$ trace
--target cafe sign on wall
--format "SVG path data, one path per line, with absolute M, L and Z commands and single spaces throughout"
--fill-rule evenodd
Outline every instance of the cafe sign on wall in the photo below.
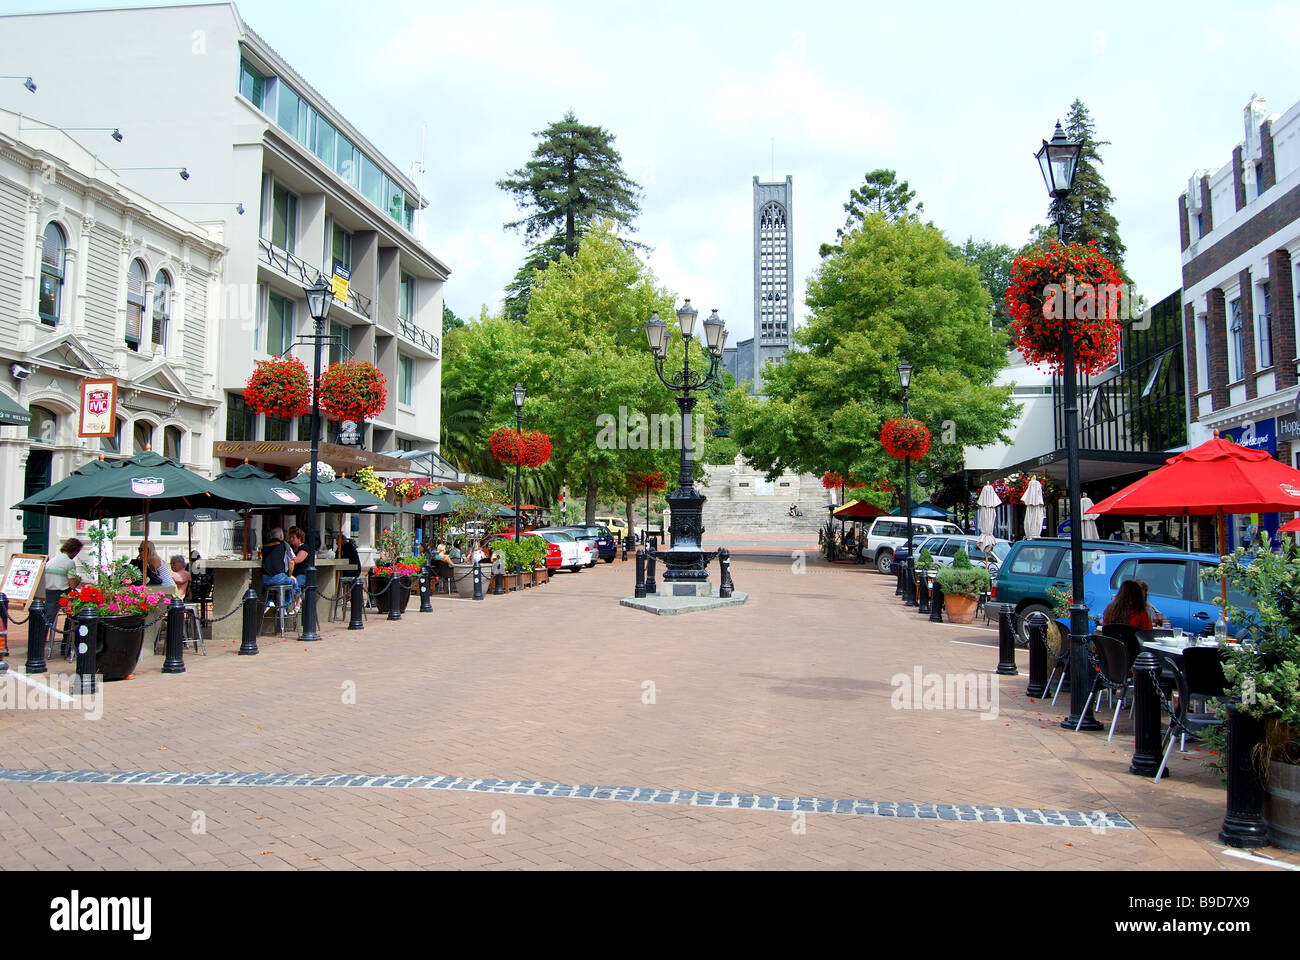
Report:
M 117 436 L 116 411 L 117 390 L 118 384 L 116 379 L 82 380 L 79 425 L 79 438 L 111 438 Z

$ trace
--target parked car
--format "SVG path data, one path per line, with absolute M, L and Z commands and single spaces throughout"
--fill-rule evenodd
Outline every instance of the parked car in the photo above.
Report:
M 1169 621 L 1169 625 L 1195 635 L 1213 635 L 1220 608 L 1212 601 L 1221 596 L 1221 581 L 1204 579 L 1203 574 L 1216 568 L 1221 561 L 1214 555 L 1177 552 L 1153 555 L 1148 552 L 1109 553 L 1089 567 L 1084 579 L 1084 598 L 1091 618 L 1099 624 L 1103 613 L 1124 581 L 1134 579 L 1144 580 L 1149 587 L 1148 602 Z M 1252 613 L 1257 607 L 1251 598 L 1229 585 L 1228 604 Z M 1229 621 L 1229 633 L 1237 638 L 1245 633 L 1246 624 Z
M 966 552 L 973 565 L 986 566 L 986 554 L 980 547 L 976 535 L 930 537 L 921 542 L 917 551 L 928 550 L 938 566 L 952 566 L 957 552 L 962 549 Z M 1001 564 L 1010 551 L 1013 544 L 1006 540 L 997 540 L 992 549 L 987 565 L 990 574 L 996 574 Z M 897 558 L 898 550 L 894 552 Z
M 907 525 L 906 518 L 891 517 L 876 517 L 869 529 L 861 555 L 869 562 L 874 562 L 880 573 L 890 574 L 893 562 L 893 551 L 895 547 L 907 543 Z M 930 519 L 912 518 L 913 538 L 920 542 L 918 535 L 962 534 L 962 530 L 951 522 Z
M 620 542 L 628 537 L 628 524 L 626 518 L 611 516 L 597 516 L 595 520 L 597 524 L 608 528 L 616 541 Z M 640 532 L 639 528 L 633 528 L 633 535 L 639 537 Z
M 992 600 L 1009 606 L 1023 618 L 1034 612 L 1041 612 L 1051 617 L 1054 604 L 1047 591 L 1049 587 L 1068 593 L 1073 585 L 1069 538 L 1034 538 L 1015 542 L 1001 564 L 992 586 Z M 1121 541 L 1099 540 L 1083 540 L 1084 560 L 1091 565 L 1112 554 L 1144 553 L 1156 554 L 1173 552 L 1175 548 L 1159 545 L 1147 545 Z M 1018 623 L 1022 643 L 1029 642 L 1022 618 Z
M 608 527 L 596 525 L 573 525 L 562 528 L 565 532 L 569 532 L 581 543 L 589 543 L 593 548 L 588 566 L 595 566 L 598 559 L 608 563 L 612 562 L 617 556 L 617 543 Z
M 553 528 L 545 528 L 533 532 L 547 541 L 560 547 L 562 554 L 562 566 L 574 572 L 591 565 L 592 548 L 590 542 L 579 542 L 572 534 L 565 530 Z

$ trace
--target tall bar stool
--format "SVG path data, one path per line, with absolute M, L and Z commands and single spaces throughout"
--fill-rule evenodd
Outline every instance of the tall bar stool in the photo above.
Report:
M 263 607 L 262 624 L 263 629 L 267 618 L 273 611 L 276 618 L 278 636 L 284 637 L 285 631 L 285 619 L 292 619 L 296 627 L 298 620 L 298 613 L 286 613 L 293 596 L 294 586 L 290 584 L 280 584 L 268 585 L 264 584 L 262 598 Z
M 329 621 L 333 622 L 339 618 L 340 610 L 348 605 L 350 601 L 353 584 L 364 576 L 360 573 L 354 574 L 343 574 L 342 571 L 336 571 L 336 580 L 335 599 L 333 600 Z M 363 603 L 363 618 L 368 619 L 369 603 Z

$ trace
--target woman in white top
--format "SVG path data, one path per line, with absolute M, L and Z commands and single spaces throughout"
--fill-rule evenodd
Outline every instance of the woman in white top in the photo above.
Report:
M 150 542 L 148 563 L 149 567 L 149 573 L 158 580 L 158 585 L 162 587 L 164 593 L 173 594 L 176 589 L 175 581 L 168 566 L 163 564 L 154 544 Z M 146 576 L 146 582 L 150 579 Z
M 75 559 L 84 547 L 83 542 L 76 538 L 69 538 L 63 542 L 58 553 L 46 563 L 44 577 L 46 617 L 50 625 L 51 637 L 55 631 L 59 612 L 59 599 L 70 589 L 69 576 L 76 576 Z M 61 649 L 61 655 L 67 656 L 69 651 L 66 634 Z

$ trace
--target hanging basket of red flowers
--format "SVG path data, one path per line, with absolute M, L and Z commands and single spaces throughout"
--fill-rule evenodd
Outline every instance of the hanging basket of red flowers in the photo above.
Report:
M 552 441 L 546 433 L 532 431 L 522 435 L 522 447 L 519 464 L 524 467 L 540 467 L 549 461 L 552 451 Z
M 666 488 L 667 482 L 662 472 L 656 472 L 647 474 L 632 474 L 629 479 L 629 486 L 632 490 L 644 492 L 655 490 L 661 490 Z
M 256 412 L 277 418 L 291 418 L 305 415 L 311 408 L 310 378 L 302 360 L 290 356 L 258 361 L 244 388 L 244 400 Z
M 523 467 L 540 467 L 549 461 L 552 451 L 552 444 L 548 435 L 542 432 L 532 431 L 523 433 L 509 428 L 501 428 L 493 431 L 489 438 L 490 451 L 495 459 L 506 464 L 517 464 Z
M 834 471 L 827 471 L 822 478 L 822 485 L 827 489 L 833 489 L 841 487 L 852 489 L 860 489 L 865 487 L 866 483 L 856 479 L 853 475 L 849 474 L 842 475 Z
M 1114 364 L 1120 340 L 1119 314 L 1127 297 L 1117 267 L 1097 251 L 1094 244 L 1064 246 L 1052 240 L 1046 248 L 1038 247 L 1014 260 L 1006 296 L 1014 341 L 1028 363 L 1045 365 L 1057 374 L 1064 371 L 1064 336 L 1072 338 L 1076 369 L 1094 375 Z
M 330 366 L 320 379 L 320 406 L 327 419 L 338 421 L 348 420 L 358 422 L 372 419 L 385 409 L 387 396 L 387 380 L 377 367 L 366 361 L 344 360 Z
M 888 478 L 882 478 L 876 482 L 873 488 L 876 492 L 892 493 L 896 489 Z
M 931 443 L 931 434 L 921 421 L 908 417 L 891 419 L 884 424 L 881 437 L 884 448 L 889 455 L 901 459 L 905 458 L 917 460 L 925 457 L 929 451 Z

